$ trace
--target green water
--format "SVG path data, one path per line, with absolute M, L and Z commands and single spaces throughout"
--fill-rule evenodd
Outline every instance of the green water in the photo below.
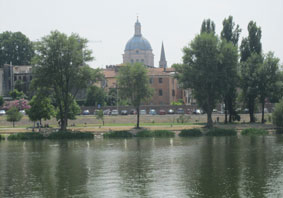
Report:
M 175 138 L 153 139 L 107 140 L 100 138 L 89 141 L 6 141 L 0 141 L 0 197 L 100 197 L 206 197 L 224 198 L 243 197 L 283 197 L 283 136 L 267 136 L 265 137 L 225 137 Z

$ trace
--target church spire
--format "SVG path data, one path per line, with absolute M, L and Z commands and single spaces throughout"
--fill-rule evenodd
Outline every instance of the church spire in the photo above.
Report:
M 167 68 L 167 62 L 165 56 L 165 54 L 163 42 L 162 41 L 161 54 L 159 63 L 159 67 L 161 68 L 165 68 L 163 69 Z
M 135 24 L 135 36 L 141 36 L 141 25 L 138 19 L 138 18 L 137 16 L 137 20 Z

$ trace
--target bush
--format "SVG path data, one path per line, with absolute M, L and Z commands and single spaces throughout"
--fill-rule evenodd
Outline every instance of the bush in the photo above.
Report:
M 50 139 L 93 139 L 94 137 L 95 136 L 91 133 L 87 132 L 78 132 L 62 131 L 58 131 L 60 132 L 56 132 L 52 133 L 45 138 Z
M 129 138 L 133 137 L 132 133 L 131 133 L 128 131 L 111 131 L 113 132 L 108 132 L 104 134 L 103 135 L 104 138 Z
M 155 137 L 174 137 L 175 135 L 175 133 L 171 131 L 163 130 L 156 130 L 152 132 L 154 138 Z
M 153 137 L 153 135 L 152 131 L 144 130 L 140 131 L 136 134 L 136 137 Z
M 182 130 L 179 134 L 180 137 L 194 137 L 201 136 L 203 135 L 200 129 L 184 129 L 186 130 Z
M 277 127 L 282 129 L 283 127 L 283 100 L 279 100 L 281 101 L 275 105 L 275 108 L 273 113 L 272 114 L 272 120 L 273 124 L 277 126 Z
M 37 140 L 44 139 L 44 137 L 41 133 L 33 132 L 25 132 L 27 133 L 22 133 L 12 134 L 8 136 L 8 140 Z
M 0 135 L 0 140 L 5 140 L 5 138 L 4 137 Z
M 208 136 L 233 136 L 237 134 L 236 130 L 232 129 L 215 128 L 213 128 L 211 130 L 210 128 L 206 134 Z
M 249 128 L 250 129 L 246 129 L 242 130 L 241 134 L 244 135 L 267 135 L 268 133 L 267 131 L 263 129 Z

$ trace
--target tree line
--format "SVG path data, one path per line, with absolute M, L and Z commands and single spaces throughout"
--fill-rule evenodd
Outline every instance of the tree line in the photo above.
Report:
M 184 55 L 182 64 L 175 64 L 176 76 L 183 88 L 187 89 L 192 89 L 193 94 L 198 104 L 207 114 L 207 123 L 208 127 L 213 127 L 212 112 L 218 103 L 224 103 L 225 107 L 225 123 L 240 119 L 236 110 L 239 106 L 247 108 L 249 112 L 251 123 L 255 122 L 255 110 L 257 102 L 261 104 L 262 116 L 261 122 L 264 123 L 264 111 L 266 101 L 277 102 L 282 96 L 282 81 L 283 83 L 282 73 L 279 69 L 279 60 L 272 51 L 265 54 L 262 51 L 261 36 L 262 34 L 261 29 L 254 21 L 250 21 L 248 25 L 248 36 L 243 38 L 240 45 L 238 44 L 241 31 L 240 27 L 233 22 L 233 17 L 230 16 L 223 20 L 223 27 L 220 36 L 216 35 L 215 30 L 215 23 L 209 19 L 203 21 L 200 32 L 183 50 Z

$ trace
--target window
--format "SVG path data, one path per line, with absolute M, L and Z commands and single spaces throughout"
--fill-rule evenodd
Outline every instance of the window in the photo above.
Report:
M 144 61 L 144 59 L 141 59 L 142 64 Z
M 14 77 L 14 81 L 17 81 L 17 77 L 15 75 Z
M 162 83 L 163 81 L 163 79 L 161 78 L 159 78 L 159 83 Z
M 136 62 L 139 62 L 139 59 L 136 59 Z
M 32 76 L 30 76 L 30 82 L 32 80 Z
M 131 59 L 131 63 L 134 63 L 134 61 L 135 60 Z
M 163 94 L 162 89 L 159 89 L 159 96 L 162 96 Z
M 22 80 L 21 76 L 19 76 L 19 80 Z
M 23 76 L 23 81 L 26 82 L 26 76 Z
M 175 90 L 173 88 L 172 92 L 172 96 L 175 96 Z
M 150 80 L 150 84 L 154 83 L 153 82 L 153 78 L 151 76 Z
M 136 54 L 139 54 L 139 52 L 140 51 L 136 50 Z

